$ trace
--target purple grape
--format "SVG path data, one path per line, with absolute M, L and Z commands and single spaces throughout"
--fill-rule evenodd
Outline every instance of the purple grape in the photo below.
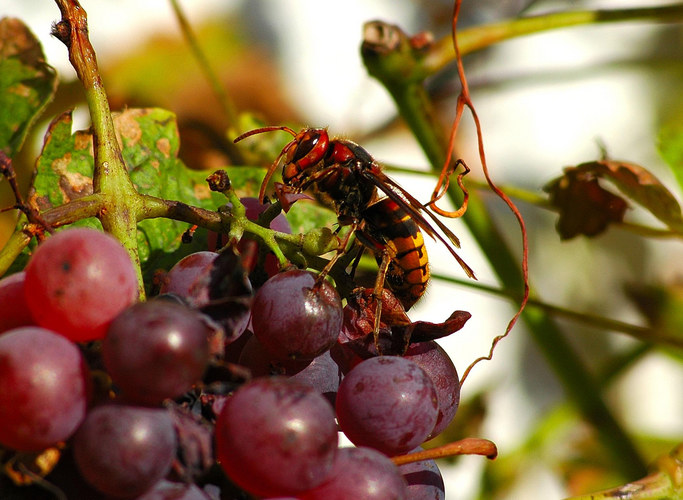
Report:
M 212 265 L 218 254 L 214 252 L 200 251 L 186 256 L 175 264 L 164 277 L 159 292 L 160 294 L 171 293 L 187 299 L 194 305 L 198 307 L 209 301 L 207 285 L 208 281 L 207 277 L 211 271 Z
M 290 376 L 290 378 L 309 385 L 322 395 L 334 406 L 338 389 L 342 378 L 342 373 L 340 368 L 332 358 L 330 352 L 328 351 L 313 359 L 306 367 Z
M 18 327 L 36 325 L 25 298 L 24 290 L 25 272 L 18 272 L 0 280 L 0 333 Z
M 373 449 L 360 447 L 361 448 L 343 448 L 338 450 L 330 480 L 297 497 L 301 500 L 345 500 L 352 499 L 375 500 L 405 500 L 409 498 L 406 484 L 399 470 L 388 457 Z
M 216 453 L 218 461 L 230 479 L 243 489 L 254 495 L 272 497 L 294 495 L 317 486 L 329 478 L 337 448 L 337 429 L 332 408 L 324 398 L 309 386 L 281 377 L 268 377 L 254 380 L 243 386 L 228 398 L 220 414 L 215 426 Z
M 167 398 L 177 397 L 190 389 L 192 385 L 200 380 L 208 364 L 209 354 L 208 336 L 211 330 L 198 313 L 182 305 L 166 301 L 149 301 L 131 306 L 113 320 L 102 344 L 102 352 L 105 365 L 113 381 L 121 390 L 126 399 L 135 403 L 155 405 Z
M 434 341 L 430 341 L 410 345 L 404 357 L 417 363 L 427 374 L 435 385 L 439 407 L 437 421 L 428 438 L 429 440 L 441 433 L 453 419 L 458 409 L 460 398 L 460 385 L 457 371 L 451 359 L 441 346 Z
M 397 467 L 408 485 L 408 495 L 411 500 L 445 500 L 445 486 L 439 468 L 434 460 L 430 459 L 406 464 Z M 422 451 L 421 447 L 412 451 Z
M 88 397 L 88 372 L 80 352 L 74 344 L 59 334 L 37 327 L 22 327 L 0 334 L 0 444 L 21 451 L 37 451 L 47 448 L 67 439 L 75 432 L 85 417 Z
M 430 378 L 416 363 L 404 358 L 392 356 L 383 356 L 365 360 L 352 369 L 341 382 L 336 401 L 337 416 L 341 429 L 354 444 L 374 448 L 390 456 L 401 454 L 416 448 L 425 440 L 434 427 L 438 412 L 438 405 L 436 391 Z
M 209 498 L 200 488 L 193 484 L 176 483 L 163 479 L 158 482 L 149 490 L 141 496 L 136 498 L 136 500 L 208 500 Z
M 276 375 L 291 375 L 299 372 L 312 362 L 309 360 L 282 360 L 274 359 L 272 355 L 268 352 L 254 335 L 251 335 L 242 348 L 237 364 L 244 366 L 250 370 L 252 377 L 258 377 Z
M 342 309 L 341 300 L 335 289 L 328 282 L 323 281 L 318 285 L 317 276 L 309 271 L 294 270 L 278 274 L 268 280 L 256 293 L 252 307 L 252 320 L 253 332 L 266 349 L 275 359 L 312 359 L 329 349 L 336 341 L 342 326 Z
M 84 479 L 99 491 L 116 498 L 128 498 L 140 495 L 150 489 L 169 472 L 176 451 L 176 436 L 172 419 L 166 410 L 117 405 L 106 405 L 95 408 L 90 412 L 74 437 L 73 446 L 74 459 Z

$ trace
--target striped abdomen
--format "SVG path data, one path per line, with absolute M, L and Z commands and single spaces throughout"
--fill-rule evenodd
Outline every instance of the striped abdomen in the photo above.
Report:
M 364 234 L 360 239 L 374 252 L 379 261 L 385 251 L 391 259 L 386 276 L 385 281 L 407 310 L 424 294 L 429 278 L 428 258 L 422 234 L 417 224 L 413 221 L 408 213 L 392 200 L 387 197 L 367 207 L 363 212 L 362 216 L 366 223 Z

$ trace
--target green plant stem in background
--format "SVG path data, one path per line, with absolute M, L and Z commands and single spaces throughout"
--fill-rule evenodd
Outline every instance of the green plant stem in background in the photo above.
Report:
M 458 32 L 458 45 L 462 56 L 508 39 L 560 28 L 589 24 L 632 21 L 677 22 L 683 19 L 683 4 L 675 4 L 666 6 L 604 10 L 594 10 L 552 13 L 509 20 L 463 29 Z M 456 59 L 451 37 L 447 36 L 432 44 L 422 56 L 415 69 L 425 78 L 439 71 Z
M 214 94 L 218 102 L 222 109 L 227 121 L 227 128 L 230 130 L 238 130 L 238 114 L 235 107 L 211 66 L 204 52 L 201 48 L 196 36 L 185 14 L 177 0 L 170 0 L 170 2 L 184 37 L 188 44 L 202 72 L 209 83 Z M 244 159 L 241 151 L 232 141 L 228 141 L 224 144 L 229 150 L 231 157 L 236 164 L 244 164 Z
M 536 307 L 556 317 L 564 318 L 594 327 L 626 334 L 645 342 L 661 342 L 670 344 L 683 349 L 683 340 L 678 338 L 666 339 L 657 336 L 658 332 L 652 328 L 628 323 L 592 314 L 584 313 L 547 303 L 533 297 L 528 300 L 528 307 Z M 512 291 L 468 280 L 454 278 L 436 273 L 432 273 L 431 278 L 479 290 L 490 294 L 508 298 L 519 301 L 521 295 Z
M 547 196 L 540 195 L 537 191 L 529 190 L 518 186 L 510 185 L 498 185 L 499 189 L 509 197 L 517 201 L 521 201 L 539 208 L 551 211 L 557 211 L 557 209 L 550 204 Z M 683 232 L 668 228 L 659 228 L 636 223 L 623 222 L 612 222 L 613 226 L 644 237 L 666 239 L 676 238 L 677 239 L 683 239 Z M 434 172 L 399 166 L 383 164 L 384 170 L 386 171 L 412 175 L 418 175 L 433 178 Z M 490 193 L 490 188 L 487 183 L 468 176 L 464 181 L 465 185 L 468 189 L 472 188 L 480 191 L 483 193 Z
M 634 500 L 683 500 L 683 444 L 680 444 L 668 454 L 660 457 L 654 462 L 651 474 L 641 479 L 616 488 L 599 492 L 573 497 L 566 500 L 607 500 L 619 498 Z
M 369 73 L 383 84 L 395 101 L 399 111 L 425 152 L 434 172 L 440 172 L 446 158 L 447 143 L 421 79 L 427 76 L 421 65 L 425 56 L 424 50 L 413 47 L 410 39 L 396 27 L 372 22 L 366 28 L 366 40 L 361 51 Z M 599 384 L 595 381 L 558 326 L 547 312 L 536 308 L 527 308 L 522 316 L 535 342 L 558 377 L 572 401 L 577 405 L 585 419 L 594 426 L 602 443 L 609 451 L 616 466 L 627 479 L 641 477 L 646 473 L 645 463 L 629 437 L 616 420 L 601 397 Z M 522 276 L 519 262 L 496 226 L 480 196 L 471 191 L 467 213 L 463 220 L 487 257 L 505 289 L 513 290 L 522 288 Z M 557 17 L 546 16 L 548 24 L 545 28 L 541 18 L 535 18 L 535 31 L 557 27 Z M 452 185 L 448 192 L 455 207 L 462 204 L 462 192 Z M 510 36 L 514 36 L 512 28 L 517 21 L 507 22 Z M 504 38 L 500 36 L 496 38 L 488 37 L 489 44 Z M 643 9 L 651 16 L 654 9 Z M 632 19 L 634 10 L 629 13 L 628 19 Z M 474 29 L 488 30 L 484 27 Z

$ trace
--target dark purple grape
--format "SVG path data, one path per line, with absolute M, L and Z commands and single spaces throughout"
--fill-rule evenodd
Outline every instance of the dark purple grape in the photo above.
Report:
M 436 391 L 430 378 L 416 363 L 400 357 L 392 356 L 383 356 L 365 360 L 352 369 L 341 382 L 336 401 L 336 408 L 339 425 L 347 437 L 356 445 L 371 447 L 391 456 L 407 452 L 419 446 L 427 437 L 434 427 L 437 418 L 438 408 Z
M 47 448 L 67 439 L 74 433 L 85 417 L 88 398 L 88 373 L 79 349 L 71 342 L 59 334 L 37 327 L 22 327 L 3 333 L 0 337 L 0 444 L 21 451 L 37 451 Z
M 324 398 L 309 386 L 281 377 L 268 377 L 254 380 L 243 386 L 227 399 L 215 426 L 216 452 L 218 461 L 230 479 L 243 489 L 254 495 L 269 497 L 294 495 L 319 485 L 329 477 L 337 449 L 337 429 L 332 408 Z
M 149 490 L 142 495 L 136 498 L 136 500 L 208 500 L 209 498 L 200 488 L 193 484 L 176 483 L 163 479 L 158 482 Z
M 342 309 L 341 300 L 335 289 L 328 282 L 323 281 L 318 285 L 317 276 L 309 271 L 294 270 L 278 274 L 268 280 L 256 293 L 252 307 L 252 320 L 253 332 L 265 348 L 275 359 L 312 359 L 329 349 L 336 341 L 342 326 Z
M 0 280 L 0 333 L 17 327 L 35 325 L 33 318 L 25 298 L 24 290 L 25 272 L 18 272 Z
M 276 375 L 291 375 L 297 373 L 302 370 L 311 363 L 311 360 L 280 360 L 276 359 L 268 352 L 254 335 L 251 335 L 244 345 L 238 360 L 238 364 L 244 366 L 250 370 L 252 377 L 258 377 Z
M 121 390 L 126 399 L 135 403 L 155 405 L 167 398 L 177 397 L 190 389 L 192 385 L 200 380 L 208 364 L 209 354 L 208 338 L 211 330 L 199 314 L 188 307 L 167 301 L 149 301 L 131 306 L 114 319 L 102 344 L 102 353 L 105 365 L 114 382 Z
M 439 408 L 437 421 L 428 439 L 435 437 L 443 431 L 453 419 L 458 409 L 460 398 L 460 385 L 457 371 L 451 359 L 441 346 L 434 341 L 430 341 L 410 345 L 404 357 L 417 363 L 427 374 L 434 384 L 436 390 Z
M 238 363 L 242 352 L 249 340 L 253 337 L 253 333 L 249 330 L 245 330 L 244 332 L 232 341 L 226 344 L 224 351 L 224 361 L 231 363 Z
M 131 498 L 142 494 L 151 488 L 169 472 L 176 451 L 176 436 L 172 419 L 166 410 L 117 405 L 98 406 L 90 412 L 74 437 L 73 450 L 75 461 L 83 477 L 99 491 L 116 498 Z
M 136 270 L 125 248 L 114 237 L 94 229 L 82 228 L 73 228 L 56 233 L 38 246 L 26 267 L 25 297 L 36 323 L 78 342 L 100 339 L 104 337 L 108 325 L 117 314 L 137 300 L 139 291 Z
M 331 353 L 328 351 L 313 359 L 306 367 L 290 376 L 290 378 L 311 386 L 324 396 L 333 405 L 335 404 L 336 396 L 342 378 L 342 374 L 341 370 L 335 361 L 331 358 Z
M 412 500 L 445 500 L 445 486 L 439 468 L 434 460 L 426 460 L 405 464 L 397 467 L 408 485 L 408 497 Z M 422 451 L 422 447 L 412 451 Z
M 331 476 L 331 479 L 316 488 L 298 496 L 299 500 L 345 500 L 352 499 L 375 500 L 409 500 L 406 483 L 398 469 L 389 458 L 374 449 L 359 447 L 361 448 L 343 448 L 338 450 Z
M 176 263 L 163 278 L 159 294 L 171 293 L 189 300 L 192 304 L 198 307 L 207 303 L 209 299 L 208 282 L 208 276 L 211 270 L 213 262 L 217 258 L 218 254 L 214 252 L 200 251 L 186 256 Z

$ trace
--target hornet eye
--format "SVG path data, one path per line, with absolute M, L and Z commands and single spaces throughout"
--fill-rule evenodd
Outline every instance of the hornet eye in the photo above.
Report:
M 307 132 L 303 137 L 300 142 L 297 143 L 297 146 L 293 157 L 293 161 L 298 162 L 310 153 L 318 143 L 320 139 L 320 134 L 316 132 Z M 316 161 L 311 163 L 317 163 Z

